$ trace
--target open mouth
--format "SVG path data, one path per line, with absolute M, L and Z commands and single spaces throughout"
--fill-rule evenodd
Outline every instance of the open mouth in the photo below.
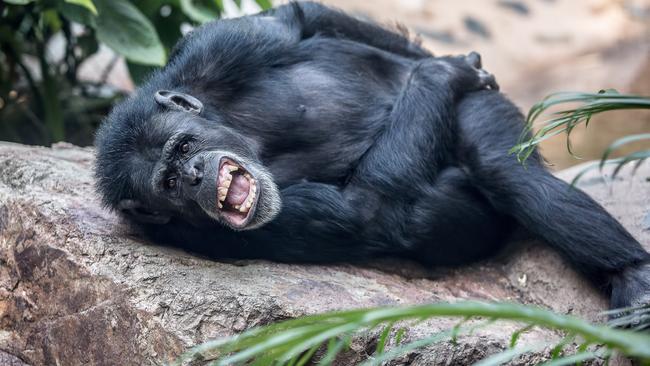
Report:
M 254 213 L 259 194 L 257 183 L 253 176 L 241 165 L 228 158 L 222 158 L 220 163 L 219 172 L 217 180 L 217 205 L 222 217 L 235 228 L 243 228 L 250 220 Z

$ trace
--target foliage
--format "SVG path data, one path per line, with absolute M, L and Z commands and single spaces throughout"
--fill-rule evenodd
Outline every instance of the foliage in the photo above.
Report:
M 498 320 L 508 320 L 522 323 L 522 327 L 511 335 L 509 349 L 480 361 L 480 365 L 499 365 L 525 353 L 548 348 L 550 356 L 549 365 L 569 364 L 596 358 L 608 358 L 616 352 L 637 359 L 643 363 L 650 363 L 650 335 L 629 330 L 615 329 L 608 326 L 592 324 L 572 316 L 562 315 L 536 307 L 505 303 L 459 302 L 400 307 L 389 307 L 333 312 L 303 317 L 249 330 L 239 335 L 215 340 L 198 346 L 190 350 L 176 361 L 175 365 L 184 364 L 191 360 L 208 359 L 215 365 L 253 364 L 258 365 L 304 365 L 309 362 L 320 365 L 331 365 L 338 354 L 347 348 L 355 335 L 375 331 L 379 334 L 374 354 L 363 365 L 379 365 L 384 362 L 409 353 L 418 348 L 444 341 L 456 341 L 460 337 L 492 324 Z M 460 322 L 452 328 L 420 339 L 403 342 L 406 323 L 419 323 L 435 317 L 446 317 L 459 318 Z M 517 345 L 521 334 L 535 326 L 565 331 L 566 335 L 558 344 Z M 650 313 L 650 307 L 634 309 L 635 317 Z M 625 317 L 618 318 L 618 325 L 628 324 L 634 317 Z M 572 353 L 569 345 L 575 342 L 580 346 Z
M 582 123 L 588 125 L 593 115 L 607 111 L 627 109 L 650 109 L 650 97 L 627 94 L 620 94 L 614 90 L 602 90 L 597 93 L 575 93 L 567 92 L 552 94 L 533 106 L 527 115 L 526 126 L 521 136 L 519 143 L 511 149 L 511 153 L 515 153 L 519 161 L 523 163 L 541 142 L 559 134 L 566 133 L 567 137 L 567 149 L 573 155 L 570 139 L 570 134 L 576 126 Z M 620 158 L 608 159 L 613 152 L 627 144 L 644 140 L 650 140 L 650 132 L 623 137 L 613 142 L 605 151 L 600 162 L 588 167 L 575 177 L 573 183 L 577 182 L 587 171 L 597 167 L 601 169 L 607 164 L 617 165 L 613 173 L 613 178 L 617 175 L 622 167 L 634 161 L 637 167 L 646 159 L 650 157 L 650 149 L 639 150 Z M 555 117 L 544 121 L 538 126 L 536 122 L 542 114 L 552 107 L 570 103 L 578 103 L 578 107 L 564 109 L 554 113 Z M 534 127 L 538 127 L 536 132 Z
M 90 145 L 94 129 L 115 99 L 122 97 L 123 92 L 109 88 L 104 83 L 117 58 L 113 59 L 106 68 L 97 72 L 98 81 L 93 82 L 78 80 L 78 71 L 82 64 L 99 51 L 101 43 L 127 59 L 131 76 L 137 83 L 154 68 L 164 65 L 168 53 L 181 35 L 181 25 L 196 25 L 220 17 L 225 10 L 221 0 L 4 0 L 0 4 L 0 128 L 0 140 L 9 140 L 46 145 L 63 139 L 82 145 Z M 260 7 L 267 8 L 272 4 L 267 0 L 257 0 Z

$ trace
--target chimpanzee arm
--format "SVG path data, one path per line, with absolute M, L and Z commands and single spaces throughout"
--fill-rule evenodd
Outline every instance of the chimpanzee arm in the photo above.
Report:
M 413 174 L 426 175 L 432 178 L 436 176 L 441 168 L 451 161 L 456 140 L 455 106 L 460 96 L 467 92 L 488 87 L 498 88 L 493 76 L 480 69 L 480 56 L 472 52 L 469 56 L 429 58 L 417 62 L 395 103 L 384 131 L 362 158 L 353 176 L 352 180 L 380 188 L 400 190 L 412 183 Z
M 353 204 L 355 200 L 348 196 L 344 196 L 341 190 L 335 186 L 321 183 L 303 182 L 284 188 L 281 193 L 283 205 L 281 212 L 273 221 L 258 229 L 239 233 L 248 242 L 255 246 L 254 255 L 281 261 L 322 262 L 363 260 L 373 256 L 372 249 L 364 243 L 361 238 L 364 227 L 364 219 L 358 208 Z
M 213 258 L 256 259 L 262 258 L 286 262 L 330 262 L 364 260 L 380 252 L 366 245 L 360 236 L 364 228 L 363 217 L 354 203 L 355 199 L 349 195 L 345 196 L 339 187 L 321 183 L 303 182 L 285 188 L 281 191 L 282 203 L 282 210 L 276 218 L 265 225 L 255 230 L 237 231 L 212 223 L 208 228 L 197 229 L 196 225 L 182 220 L 176 220 L 170 225 L 140 223 L 147 236 L 161 243 L 169 243 Z M 369 196 L 363 196 L 359 200 L 369 200 Z M 369 190 L 368 195 L 373 195 Z
M 298 32 L 299 39 L 304 39 L 319 34 L 331 37 L 338 37 L 366 44 L 377 48 L 386 51 L 406 57 L 416 59 L 431 57 L 431 53 L 424 49 L 404 35 L 384 28 L 375 24 L 357 19 L 339 11 L 314 2 L 300 2 L 277 7 L 261 14 L 275 17 L 292 30 Z

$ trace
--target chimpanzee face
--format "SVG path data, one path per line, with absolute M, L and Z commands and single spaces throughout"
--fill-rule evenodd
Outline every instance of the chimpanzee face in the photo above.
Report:
M 258 159 L 256 142 L 233 129 L 199 116 L 204 106 L 198 99 L 184 93 L 162 90 L 156 92 L 153 98 L 161 108 L 159 113 L 153 114 L 145 124 L 145 128 L 132 143 L 136 144 L 122 164 L 127 165 L 116 168 L 129 175 L 124 192 L 129 192 L 128 196 L 120 198 L 117 207 L 138 221 L 165 224 L 174 216 L 194 223 L 206 218 L 218 221 L 236 230 L 244 230 L 256 228 L 272 220 L 281 208 L 280 195 L 271 175 Z M 98 164 L 98 175 L 106 175 L 103 179 L 109 179 L 111 171 L 101 171 L 101 164 Z

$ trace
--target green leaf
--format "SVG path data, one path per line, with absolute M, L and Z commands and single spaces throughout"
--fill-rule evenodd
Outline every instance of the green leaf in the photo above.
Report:
M 527 347 L 517 348 L 511 348 L 507 350 L 490 356 L 474 364 L 474 366 L 492 366 L 501 365 L 506 363 L 521 355 L 534 351 L 540 347 L 528 346 Z
M 607 148 L 603 155 L 601 159 L 600 168 L 602 169 L 604 165 L 606 160 L 608 160 L 610 155 L 616 150 L 626 144 L 639 141 L 646 140 L 650 140 L 650 133 L 645 133 L 641 134 L 629 135 L 616 140 Z
M 66 3 L 74 4 L 85 8 L 89 10 L 92 14 L 97 15 L 97 10 L 95 6 L 92 1 L 93 0 L 65 0 Z
M 321 359 L 318 364 L 320 366 L 331 366 L 335 360 L 337 355 L 345 348 L 350 341 L 350 334 L 342 338 L 333 338 L 328 342 L 327 351 Z
M 295 360 L 304 352 L 309 352 L 327 341 L 327 355 L 320 364 L 333 363 L 344 344 L 351 336 L 373 329 L 380 324 L 401 321 L 417 321 L 434 317 L 487 318 L 486 322 L 473 327 L 445 331 L 401 345 L 396 342 L 394 347 L 367 360 L 363 365 L 377 365 L 418 348 L 460 335 L 468 334 L 476 327 L 491 324 L 494 319 L 506 319 L 547 328 L 562 330 L 580 338 L 583 345 L 597 344 L 609 351 L 613 351 L 650 362 L 650 335 L 612 328 L 587 322 L 571 316 L 559 314 L 536 307 L 505 303 L 483 303 L 466 301 L 455 303 L 442 303 L 401 307 L 390 307 L 343 311 L 307 316 L 249 330 L 235 336 L 212 341 L 189 350 L 172 364 L 181 365 L 204 354 L 221 355 L 219 359 L 214 360 L 215 365 L 246 364 L 256 365 L 275 364 L 284 364 L 288 361 Z M 511 349 L 482 361 L 484 365 L 499 364 L 528 351 L 535 351 L 549 345 L 543 344 L 517 349 Z
M 533 328 L 533 325 L 528 325 L 516 331 L 511 335 L 511 338 L 509 346 L 511 348 L 515 348 L 517 342 L 522 334 Z
M 96 18 L 91 11 L 84 7 L 83 7 L 65 2 L 61 2 L 57 4 L 58 11 L 61 15 L 70 21 L 73 22 L 93 27 L 96 27 Z
M 393 330 L 394 322 L 389 322 L 384 328 L 384 329 L 381 334 L 375 351 L 375 355 L 381 355 L 384 351 L 386 345 L 390 334 Z
M 205 23 L 218 18 L 223 10 L 220 1 L 181 0 L 180 1 L 180 6 L 183 12 L 192 20 L 199 23 Z
M 379 355 L 372 357 L 360 364 L 360 366 L 377 366 L 382 364 L 383 362 L 388 361 L 408 353 L 422 347 L 442 341 L 450 337 L 453 331 L 448 330 L 420 339 L 392 349 Z
M 523 163 L 534 151 L 539 143 L 559 133 L 566 133 L 569 152 L 573 155 L 570 145 L 569 135 L 578 124 L 583 123 L 587 125 L 592 117 L 597 114 L 613 110 L 638 109 L 650 109 L 650 97 L 628 94 L 621 94 L 611 89 L 601 91 L 597 93 L 558 93 L 550 95 L 534 105 L 530 110 L 526 119 L 526 124 L 521 134 L 517 145 L 509 151 L 516 154 L 519 161 Z M 551 107 L 568 103 L 579 103 L 579 107 L 562 110 L 552 114 L 558 117 L 543 121 L 541 128 L 531 136 L 536 120 Z
M 574 365 L 581 362 L 601 357 L 606 356 L 607 353 L 603 352 L 581 352 L 568 356 L 554 359 L 542 364 L 541 366 L 557 366 Z
M 96 20 L 97 38 L 108 46 L 134 63 L 162 66 L 166 60 L 166 53 L 155 29 L 151 23 L 136 7 L 126 0 L 94 0 L 99 14 Z
M 6 3 L 12 4 L 15 5 L 25 5 L 30 3 L 34 1 L 35 0 L 2 0 Z
M 272 7 L 273 5 L 271 1 L 269 0 L 256 0 L 256 3 L 263 9 L 261 10 L 266 10 Z
M 151 73 L 155 70 L 154 66 L 138 64 L 131 62 L 127 61 L 127 67 L 132 80 L 136 85 L 140 85 L 145 82 Z

